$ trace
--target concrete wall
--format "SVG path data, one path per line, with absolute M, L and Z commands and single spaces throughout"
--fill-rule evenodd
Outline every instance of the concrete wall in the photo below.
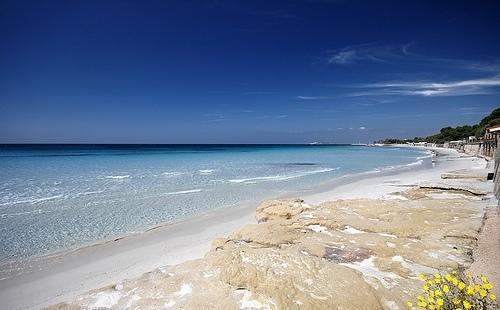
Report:
M 464 153 L 477 156 L 479 155 L 483 155 L 482 153 L 482 149 L 479 144 L 465 144 L 463 147 L 463 149 Z
M 497 199 L 498 200 L 500 201 L 500 154 L 500 150 L 497 148 L 494 154 L 494 171 L 495 175 L 494 180 L 494 192 Z

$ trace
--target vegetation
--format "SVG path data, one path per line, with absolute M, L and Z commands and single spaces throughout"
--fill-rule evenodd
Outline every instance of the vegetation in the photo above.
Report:
M 466 139 L 470 136 L 480 137 L 485 134 L 486 128 L 496 125 L 500 125 L 500 108 L 497 108 L 489 115 L 482 119 L 480 123 L 472 126 L 468 125 L 460 126 L 454 128 L 452 127 L 446 127 L 441 129 L 440 133 L 426 137 L 416 137 L 412 139 L 387 139 L 376 142 L 378 143 L 390 144 L 399 143 L 412 143 L 423 142 L 436 143 L 441 144 L 445 142 L 450 141 Z
M 474 276 L 471 274 L 464 275 L 454 272 L 444 275 L 437 273 L 432 276 L 420 275 L 419 278 L 425 282 L 422 294 L 418 296 L 414 302 L 410 301 L 407 304 L 410 309 L 468 309 L 497 309 L 496 304 L 496 297 L 492 292 L 493 286 L 485 276 Z

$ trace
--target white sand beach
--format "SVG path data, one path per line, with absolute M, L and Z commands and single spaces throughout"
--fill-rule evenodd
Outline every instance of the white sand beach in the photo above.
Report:
M 0 309 L 23 309 L 38 308 L 73 300 L 78 296 L 90 290 L 115 284 L 127 279 L 131 279 L 163 266 L 176 264 L 201 257 L 208 252 L 214 239 L 225 237 L 231 232 L 247 224 L 256 223 L 255 216 L 256 204 L 243 204 L 236 207 L 224 208 L 171 225 L 163 226 L 141 233 L 135 234 L 61 254 L 41 258 L 29 266 L 22 266 L 22 275 L 15 270 L 4 270 L 0 282 Z M 476 171 L 481 176 L 487 172 L 486 161 L 480 158 L 458 153 L 448 149 L 437 149 L 438 154 L 437 161 L 432 168 L 404 171 L 397 174 L 365 177 L 358 180 L 319 192 L 315 192 L 300 196 L 307 204 L 314 205 L 338 199 L 371 198 L 397 199 L 387 194 L 405 190 L 414 185 L 440 184 L 444 186 L 459 182 L 471 182 L 476 190 L 482 190 L 490 196 L 494 184 L 490 181 L 484 182 L 473 180 L 442 180 L 441 174 L 464 169 Z

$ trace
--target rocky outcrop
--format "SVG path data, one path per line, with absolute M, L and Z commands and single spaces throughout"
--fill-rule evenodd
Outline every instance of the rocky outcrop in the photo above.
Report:
M 416 275 L 441 270 L 463 268 L 471 264 L 471 249 L 475 246 L 483 212 L 481 207 L 484 203 L 473 194 L 452 189 L 432 189 L 416 187 L 394 195 L 394 199 L 378 200 L 365 199 L 341 200 L 310 207 L 300 199 L 267 201 L 257 208 L 258 224 L 248 225 L 232 233 L 229 237 L 215 240 L 212 248 L 204 258 L 174 266 L 164 267 L 135 279 L 88 293 L 68 304 L 59 304 L 55 308 L 95 308 L 102 307 L 125 308 L 230 309 L 404 309 L 406 300 L 414 296 L 422 284 Z
M 257 209 L 256 212 L 256 218 L 258 222 L 266 222 L 270 220 L 281 219 L 290 219 L 295 216 L 301 213 L 310 208 L 302 199 L 295 199 L 273 200 L 264 201 Z

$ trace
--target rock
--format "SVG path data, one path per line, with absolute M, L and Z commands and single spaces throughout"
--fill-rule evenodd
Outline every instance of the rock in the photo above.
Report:
M 486 181 L 487 179 L 487 172 L 482 171 L 466 170 L 456 170 L 458 171 L 454 171 L 446 173 L 441 174 L 441 178 L 444 179 L 473 179 L 482 181 Z
M 174 266 L 164 267 L 135 279 L 123 281 L 121 289 L 109 287 L 87 293 L 67 304 L 56 305 L 55 309 L 88 308 L 104 297 L 112 301 L 115 308 L 240 309 L 404 309 L 406 301 L 417 296 L 423 283 L 416 276 L 421 273 L 431 273 L 468 266 L 472 262 L 471 249 L 476 244 L 482 216 L 481 206 L 487 202 L 468 199 L 457 198 L 457 189 L 414 189 L 402 194 L 409 200 L 382 200 L 364 199 L 342 200 L 322 204 L 313 208 L 308 206 L 300 199 L 286 200 L 274 200 L 262 203 L 257 210 L 258 224 L 246 225 L 225 238 L 214 240 L 211 251 L 202 258 Z M 439 195 L 429 195 L 429 191 L 442 191 L 444 199 Z
M 309 208 L 302 199 L 283 199 L 281 200 L 269 200 L 265 201 L 257 208 L 256 213 L 256 218 L 259 223 L 277 219 L 290 219 L 295 216 L 301 213 Z

